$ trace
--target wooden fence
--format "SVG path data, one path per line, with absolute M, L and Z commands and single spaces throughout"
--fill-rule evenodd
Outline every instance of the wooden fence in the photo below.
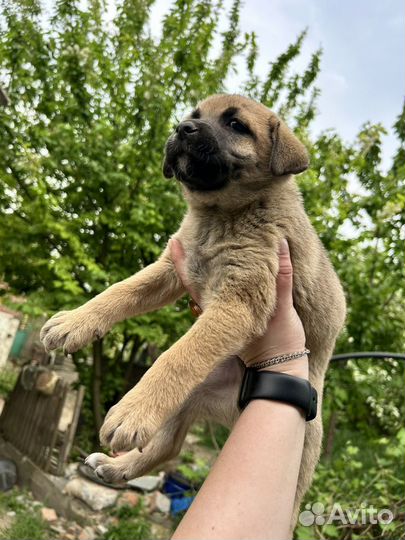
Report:
M 45 471 L 57 475 L 62 475 L 70 452 L 78 421 L 85 387 L 81 387 L 76 391 L 71 390 L 70 385 L 63 380 L 59 378 L 51 395 L 47 395 L 35 389 L 27 390 L 22 384 L 22 378 L 21 373 L 15 386 L 7 400 L 0 418 L 0 432 L 3 437 Z M 64 431 L 59 430 L 60 421 L 68 392 L 75 392 L 75 404 L 72 418 L 68 428 Z

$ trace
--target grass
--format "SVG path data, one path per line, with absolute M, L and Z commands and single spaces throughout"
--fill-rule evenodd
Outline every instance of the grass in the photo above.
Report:
M 7 366 L 0 369 L 0 397 L 7 397 L 8 395 L 14 387 L 17 380 L 19 371 L 15 368 Z
M 8 527 L 0 532 L 0 540 L 45 540 L 49 537 L 47 528 L 42 519 L 38 516 L 26 513 L 22 514 L 16 515 L 13 522 L 10 527 Z
M 151 526 L 144 512 L 141 501 L 135 507 L 127 506 L 123 506 L 112 511 L 111 514 L 117 518 L 118 522 L 111 525 L 103 536 L 103 540 L 144 540 L 147 538 L 151 538 Z
M 32 504 L 33 500 L 28 493 L 18 489 L 14 489 L 5 493 L 0 493 L 0 517 L 8 512 L 15 511 L 15 515 L 11 519 L 10 525 L 0 529 L 0 540 L 47 540 L 50 536 L 50 532 L 46 523 L 40 516 L 37 508 Z

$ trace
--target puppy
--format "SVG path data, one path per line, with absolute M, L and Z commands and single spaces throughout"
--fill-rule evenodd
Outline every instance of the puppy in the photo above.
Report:
M 238 418 L 237 398 L 244 367 L 235 357 L 250 341 L 264 333 L 269 318 L 275 310 L 279 244 L 282 238 L 288 239 L 294 271 L 294 304 L 303 323 L 310 353 L 310 381 L 317 391 L 321 402 L 325 372 L 338 335 L 345 320 L 345 300 L 341 286 L 324 249 L 307 217 L 293 175 L 304 171 L 309 165 L 308 154 L 304 146 L 277 116 L 261 104 L 237 95 L 215 95 L 205 100 L 180 124 L 167 142 L 164 173 L 167 178 L 175 177 L 181 184 L 189 209 L 174 237 L 180 240 L 185 249 L 189 279 L 194 289 L 200 291 L 203 313 L 187 333 L 158 359 L 135 387 L 126 394 L 108 413 L 100 433 L 100 441 L 114 451 L 130 451 L 125 455 L 114 459 L 99 453 L 90 455 L 87 462 L 108 482 L 118 482 L 141 475 L 179 452 L 188 428 L 196 417 L 206 417 L 229 426 Z M 112 286 L 76 310 L 56 314 L 42 327 L 41 338 L 46 348 L 64 347 L 66 352 L 73 352 L 106 333 L 118 321 L 159 308 L 178 299 L 185 292 L 166 248 L 158 260 L 135 275 Z M 296 498 L 294 522 L 298 514 L 299 502 L 309 486 L 320 451 L 322 434 L 320 409 L 315 420 L 308 423 Z

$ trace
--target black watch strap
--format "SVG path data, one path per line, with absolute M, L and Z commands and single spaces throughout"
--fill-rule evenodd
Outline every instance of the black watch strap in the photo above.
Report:
M 243 410 L 252 399 L 263 399 L 274 400 L 289 403 L 304 410 L 306 421 L 312 420 L 316 417 L 317 411 L 317 392 L 307 380 L 289 375 L 281 373 L 269 371 L 259 371 L 247 368 L 243 378 L 239 399 L 239 407 Z

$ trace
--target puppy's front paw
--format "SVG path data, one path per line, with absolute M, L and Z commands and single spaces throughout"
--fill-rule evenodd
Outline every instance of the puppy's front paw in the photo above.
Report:
M 110 447 L 113 452 L 117 452 L 128 451 L 134 448 L 138 448 L 141 451 L 149 442 L 160 426 L 163 421 L 155 404 L 146 396 L 136 390 L 132 390 L 120 401 L 110 409 L 100 430 L 100 440 L 102 445 Z
M 71 353 L 76 351 L 98 338 L 102 337 L 108 329 L 101 319 L 92 311 L 80 308 L 70 311 L 63 311 L 56 314 L 50 319 L 45 324 L 41 329 L 40 338 L 47 351 L 62 347 L 66 353 Z

